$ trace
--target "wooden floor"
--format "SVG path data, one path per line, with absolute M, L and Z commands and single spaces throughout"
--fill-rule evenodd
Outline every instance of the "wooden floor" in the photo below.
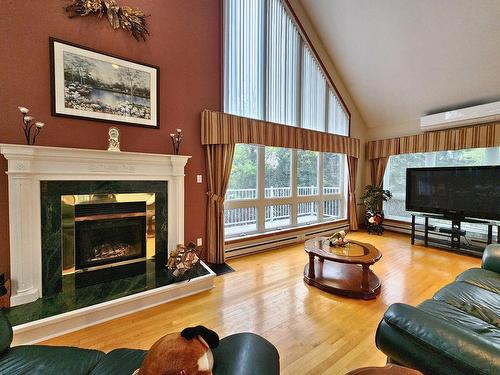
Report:
M 375 331 L 383 313 L 391 303 L 398 302 L 416 304 L 429 297 L 440 287 L 452 281 L 457 274 L 470 267 L 479 266 L 479 259 L 435 249 L 410 245 L 409 236 L 387 232 L 381 237 L 360 232 L 349 236 L 354 239 L 372 243 L 383 252 L 382 259 L 372 267 L 382 282 L 382 291 L 376 300 L 368 301 L 351 299 L 328 294 L 305 284 L 302 278 L 303 267 L 307 260 L 302 244 L 234 260 L 227 262 L 237 271 L 216 278 L 216 287 L 210 291 L 149 309 L 47 341 L 51 345 L 70 345 L 107 351 L 120 347 L 126 347 L 147 349 L 161 336 L 170 332 L 178 331 L 187 326 L 202 324 L 217 331 L 221 337 L 234 333 L 248 331 L 262 335 L 274 344 L 280 351 L 282 374 L 341 374 L 358 367 L 385 364 L 385 356 L 377 350 L 374 341 Z

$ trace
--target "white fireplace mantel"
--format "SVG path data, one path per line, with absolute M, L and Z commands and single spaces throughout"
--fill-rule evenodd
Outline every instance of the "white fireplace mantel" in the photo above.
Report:
M 79 180 L 92 180 L 115 181 L 121 180 L 168 181 L 168 248 L 173 249 L 177 243 L 184 243 L 184 168 L 190 156 L 155 154 L 128 152 L 113 152 L 98 150 L 4 144 L 0 144 L 0 152 L 8 161 L 10 246 L 11 302 L 12 306 L 28 303 L 42 297 L 42 270 L 40 200 L 40 181 Z

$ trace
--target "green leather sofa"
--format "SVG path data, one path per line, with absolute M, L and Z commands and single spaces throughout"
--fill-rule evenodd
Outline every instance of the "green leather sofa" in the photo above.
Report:
M 10 347 L 12 340 L 12 327 L 4 314 L 0 310 L 0 375 L 7 375 L 111 375 L 131 375 L 141 364 L 147 351 L 131 349 L 116 349 L 106 354 L 100 351 L 70 347 L 64 347 L 33 345 Z M 214 375 L 279 375 L 279 355 L 277 349 L 265 339 L 252 333 L 239 333 L 221 339 L 218 347 L 213 351 L 214 357 Z
M 500 245 L 488 245 L 484 251 L 481 268 L 472 268 L 460 274 L 455 281 L 439 290 L 432 299 L 427 300 L 415 307 L 400 303 L 392 304 L 385 313 L 376 333 L 376 343 L 378 348 L 386 354 L 391 362 L 402 364 L 428 374 L 472 375 L 477 374 L 500 374 Z

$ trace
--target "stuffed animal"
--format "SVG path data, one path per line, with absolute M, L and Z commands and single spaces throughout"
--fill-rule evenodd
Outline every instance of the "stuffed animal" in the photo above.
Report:
M 348 245 L 349 241 L 345 238 L 346 236 L 346 232 L 342 230 L 342 231 L 337 232 L 332 235 L 328 239 L 330 246 L 335 246 L 344 247 Z
M 135 371 L 133 375 L 212 375 L 213 364 L 213 357 L 211 349 L 217 348 L 219 341 L 219 337 L 215 332 L 203 326 L 197 326 L 184 329 L 181 333 L 175 333 L 169 334 L 161 338 L 152 346 L 139 369 Z

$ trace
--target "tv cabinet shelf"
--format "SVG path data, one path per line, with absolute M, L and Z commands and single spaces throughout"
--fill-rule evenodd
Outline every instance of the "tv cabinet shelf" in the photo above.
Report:
M 414 245 L 416 240 L 423 241 L 426 247 L 430 245 L 447 250 L 452 250 L 458 252 L 481 257 L 484 249 L 485 248 L 471 244 L 466 244 L 461 242 L 461 237 L 467 233 L 461 229 L 461 222 L 467 223 L 482 224 L 488 226 L 488 231 L 487 244 L 493 243 L 493 226 L 497 226 L 497 243 L 500 243 L 500 223 L 482 220 L 465 218 L 455 219 L 439 215 L 427 214 L 412 214 L 411 237 L 411 244 Z M 429 219 L 436 219 L 450 221 L 452 225 L 448 226 L 429 225 Z M 420 217 L 424 218 L 424 224 L 420 224 L 416 223 L 416 217 Z M 415 233 L 418 231 L 423 231 L 423 235 Z M 435 235 L 431 238 L 429 234 Z M 442 237 L 437 239 L 435 236 Z

